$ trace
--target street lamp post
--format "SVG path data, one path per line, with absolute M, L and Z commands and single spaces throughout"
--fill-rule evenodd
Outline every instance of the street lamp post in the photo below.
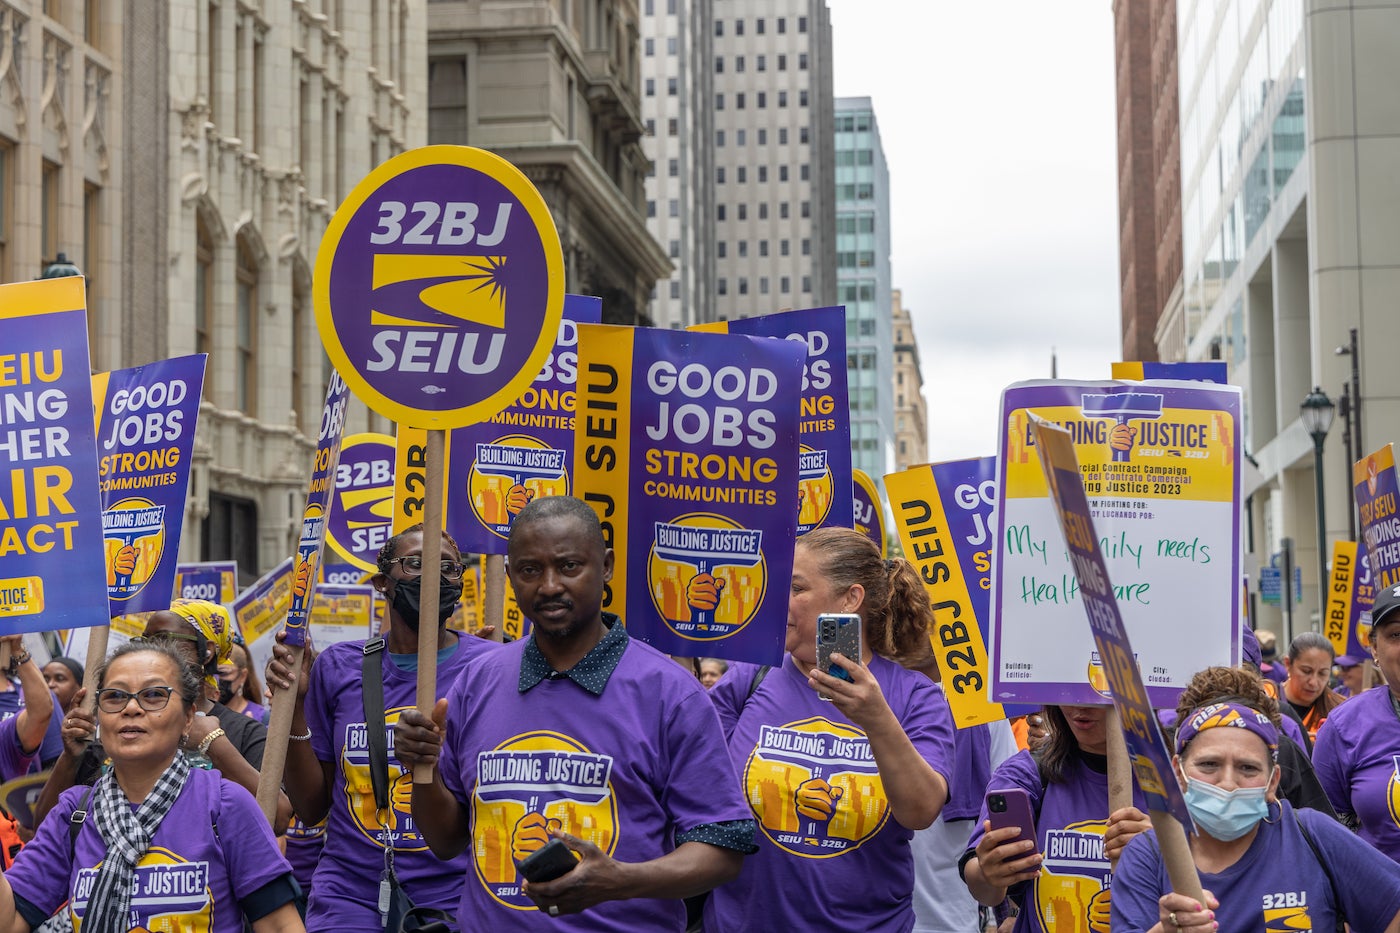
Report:
M 1326 436 L 1331 426 L 1335 412 L 1335 405 L 1318 386 L 1300 404 L 1300 416 L 1304 426 L 1314 442 L 1317 520 L 1319 619 L 1325 608 L 1325 594 L 1327 586 L 1326 520 L 1323 475 L 1323 452 Z
M 74 276 L 82 274 L 76 265 L 69 260 L 65 253 L 60 251 L 53 262 L 45 267 L 40 277 L 41 279 Z

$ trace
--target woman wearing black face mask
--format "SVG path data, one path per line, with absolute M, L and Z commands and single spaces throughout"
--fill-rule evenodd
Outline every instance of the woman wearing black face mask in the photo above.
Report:
M 416 906 L 455 910 L 463 876 L 472 871 L 469 852 L 449 862 L 440 861 L 425 847 L 410 815 L 411 772 L 399 765 L 390 741 L 388 756 L 390 808 L 381 821 L 377 816 L 365 746 L 364 671 L 365 642 L 347 642 L 330 646 L 313 660 L 306 650 L 301 677 L 294 677 L 286 663 L 290 654 L 279 637 L 266 677 L 274 690 L 297 689 L 284 782 L 299 820 L 310 826 L 328 818 L 325 845 L 313 877 L 307 915 L 310 929 L 379 929 L 378 885 L 364 883 L 366 866 L 383 866 L 385 844 L 393 844 L 395 873 Z M 422 566 L 422 528 L 421 524 L 392 537 L 378 553 L 378 572 L 370 580 L 389 602 L 388 624 L 377 674 L 382 681 L 385 725 L 391 733 L 401 711 L 415 705 L 418 632 Z M 461 594 L 463 567 L 456 543 L 444 533 L 442 544 L 436 695 L 442 698 L 474 654 L 494 648 L 494 642 L 460 637 L 444 626 Z

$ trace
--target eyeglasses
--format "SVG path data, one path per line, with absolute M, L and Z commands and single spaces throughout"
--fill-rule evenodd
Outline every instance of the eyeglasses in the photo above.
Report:
M 417 555 L 389 559 L 387 563 L 399 563 L 405 576 L 410 578 L 421 576 L 423 568 L 423 559 Z M 440 571 L 442 579 L 454 582 L 461 580 L 466 566 L 458 561 L 443 559 L 440 563 Z
M 169 686 L 150 686 L 134 693 L 115 688 L 103 688 L 97 692 L 97 705 L 103 711 L 109 713 L 119 713 L 124 711 L 132 699 L 136 699 L 141 709 L 151 712 L 165 709 L 175 688 Z

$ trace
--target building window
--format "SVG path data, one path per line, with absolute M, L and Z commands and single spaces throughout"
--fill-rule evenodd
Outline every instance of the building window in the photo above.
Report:
M 779 165 L 779 182 L 787 182 L 789 179 L 789 170 L 787 165 Z
M 804 256 L 810 256 L 811 252 L 811 242 L 809 238 L 803 238 L 801 242 L 801 254 Z
M 715 19 L 715 36 L 724 36 L 723 20 L 719 19 Z
M 747 173 L 746 166 L 740 166 L 736 167 L 736 176 L 737 182 L 741 184 L 746 183 L 747 179 Z
M 0 138 L 0 281 L 10 282 L 16 280 L 10 267 L 12 256 L 9 246 L 14 241 L 12 232 L 14 177 L 14 147 L 12 142 Z
M 765 33 L 765 22 L 764 18 L 760 17 L 756 19 L 755 28 L 756 34 L 761 35 Z
M 213 241 L 202 218 L 196 217 L 196 245 L 195 294 L 194 298 L 195 352 L 212 354 L 212 343 L 213 311 L 215 283 L 213 269 Z M 214 365 L 210 363 L 205 366 L 204 393 L 208 399 Z
M 237 561 L 241 573 L 255 578 L 259 573 L 258 555 L 258 518 L 257 505 L 254 501 L 230 496 L 211 491 L 209 495 L 209 512 L 202 525 L 200 554 L 203 561 Z
M 668 217 L 679 217 L 679 200 L 674 198 L 668 200 Z
M 644 42 L 644 55 L 650 57 L 654 55 L 655 40 L 652 38 L 647 38 Z
M 721 110 L 725 109 L 724 100 L 724 93 L 717 93 L 715 96 L 715 110 Z
M 257 393 L 257 367 L 256 363 L 258 292 L 258 265 L 250 246 L 241 237 L 237 243 L 236 292 L 236 309 L 235 404 L 238 409 L 250 415 L 256 415 Z
M 801 202 L 801 217 L 804 219 L 810 219 L 810 201 L 805 200 Z
M 786 294 L 790 292 L 790 277 L 785 275 L 780 277 L 780 292 Z
M 716 74 L 720 74 L 724 72 L 724 60 L 722 56 L 716 56 L 714 62 L 715 65 L 714 70 Z
M 769 212 L 768 207 L 768 203 L 765 201 L 761 201 L 758 206 L 758 217 L 760 220 L 764 220 L 768 219 Z
M 724 130 L 716 130 L 715 143 L 717 148 L 721 148 L 725 146 L 725 142 L 726 134 Z
M 721 276 L 717 281 L 717 294 L 722 296 L 728 294 L 727 285 L 727 278 Z
M 747 220 L 747 205 L 743 203 L 737 205 L 737 220 L 742 221 Z
M 807 53 L 800 53 L 799 56 L 798 66 L 799 70 L 808 70 L 808 57 Z
M 784 200 L 779 202 L 779 219 L 789 219 L 789 202 Z
M 291 315 L 292 341 L 291 346 L 291 368 L 290 377 L 293 408 L 296 418 L 296 426 L 303 430 L 310 428 L 319 421 L 319 411 L 315 412 L 304 401 L 306 373 L 309 368 L 309 347 L 315 344 L 307 339 L 308 313 L 307 285 L 302 276 L 293 272 Z
M 759 278 L 759 294 L 764 295 L 769 294 L 769 279 L 766 275 Z
M 668 91 L 668 96 L 677 96 L 678 92 L 678 77 L 670 77 L 667 79 Z
M 736 145 L 743 148 L 746 144 L 746 130 L 742 128 L 736 130 Z
M 726 205 L 722 204 L 718 204 L 716 207 L 716 219 L 721 222 L 726 220 Z
M 716 252 L 717 258 L 726 258 L 727 252 L 727 241 L 719 240 L 716 245 Z
M 766 71 L 766 56 L 761 54 L 756 56 L 756 69 L 758 72 L 762 72 Z
M 669 247 L 668 251 L 670 259 L 678 259 L 680 255 L 680 241 L 677 239 L 671 239 L 669 242 Z
M 798 33 L 807 33 L 808 19 L 805 15 L 798 18 Z
M 726 179 L 726 168 L 723 166 L 716 166 L 716 184 L 724 184 Z
M 787 58 L 786 54 L 779 54 L 777 58 L 777 69 L 780 71 L 787 71 Z
M 673 137 L 678 136 L 679 122 L 677 118 L 670 118 L 668 121 L 668 136 Z
M 745 72 L 745 58 L 742 54 L 735 57 L 734 64 L 734 71 L 737 73 L 741 73 Z
M 61 181 L 61 165 L 43 159 L 41 173 L 41 243 L 44 263 L 53 261 L 61 247 L 60 216 L 58 200 Z
M 646 216 L 653 219 L 656 215 L 656 204 L 655 200 L 649 199 L 647 202 L 647 212 Z
M 778 34 L 786 34 L 786 17 L 776 17 L 776 30 Z
M 100 234 L 101 227 L 102 187 L 86 182 L 84 186 L 83 221 L 83 267 L 92 282 L 92 277 L 100 274 L 102 238 Z M 108 368 L 101 365 L 98 353 L 100 343 L 97 339 L 99 307 L 93 292 L 90 288 L 87 294 L 87 323 L 89 335 L 91 366 L 94 371 L 102 371 Z
M 672 158 L 668 160 L 668 177 L 678 177 L 679 173 L 679 162 L 678 158 Z
M 767 145 L 767 128 L 759 128 L 757 131 L 757 145 Z
M 809 98 L 807 90 L 804 89 L 799 91 L 799 107 L 807 107 Z
M 673 56 L 677 55 L 678 47 L 677 38 L 673 36 L 667 38 L 667 53 L 669 56 Z
M 807 294 L 811 293 L 811 279 L 810 275 L 804 275 L 802 278 L 802 293 Z
M 787 257 L 790 253 L 790 240 L 785 238 L 780 240 L 779 252 L 780 256 Z
M 735 19 L 734 28 L 734 33 L 736 36 L 740 36 L 744 35 L 744 22 L 742 18 Z
M 809 144 L 809 129 L 806 125 L 800 128 L 799 135 L 799 143 L 803 145 Z
M 648 136 L 655 136 L 655 119 L 647 119 L 645 125 L 645 134 Z
M 799 172 L 800 181 L 809 181 L 810 177 L 809 163 L 804 163 L 800 165 Z
M 759 241 L 758 253 L 760 257 L 767 257 L 769 254 L 769 242 L 766 238 Z
M 758 175 L 757 179 L 759 183 L 766 183 L 768 179 L 768 171 L 767 166 L 759 166 L 757 170 Z
M 760 109 L 766 108 L 766 92 L 758 91 L 756 97 L 756 106 Z
M 652 77 L 645 80 L 645 95 L 649 97 L 655 95 L 655 81 Z
M 778 91 L 778 108 L 786 108 L 788 105 L 788 95 L 786 91 Z
M 788 145 L 788 129 L 785 127 L 780 127 L 778 133 L 778 141 L 779 145 Z
M 748 278 L 740 276 L 738 280 L 738 294 L 743 295 L 748 295 Z
M 748 254 L 747 241 L 742 239 L 737 242 L 737 253 L 739 258 L 747 258 Z
M 675 300 L 680 298 L 680 282 L 676 279 L 672 279 L 669 284 L 670 286 L 670 298 Z

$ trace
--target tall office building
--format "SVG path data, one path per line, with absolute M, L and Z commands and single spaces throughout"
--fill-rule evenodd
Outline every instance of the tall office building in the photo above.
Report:
M 715 228 L 713 129 L 712 3 L 707 0 L 642 0 L 641 33 L 642 114 L 647 131 L 641 143 L 652 167 L 646 182 L 646 227 L 666 250 L 673 267 L 669 278 L 656 283 L 649 314 L 656 327 L 681 327 L 714 320 L 714 232 Z
M 1172 301 L 1181 279 L 1181 162 L 1179 141 L 1176 0 L 1114 0 L 1117 95 L 1122 359 L 1129 360 L 1157 360 L 1156 329 L 1162 310 Z
M 1356 456 L 1393 438 L 1400 427 L 1400 374 L 1391 363 L 1389 349 L 1400 344 L 1400 318 L 1392 310 L 1400 296 L 1400 211 L 1395 211 L 1400 164 L 1400 113 L 1391 90 L 1400 79 L 1393 38 L 1400 33 L 1400 7 L 1355 8 L 1310 0 L 1181 0 L 1178 4 L 1184 267 L 1181 302 L 1170 304 L 1158 330 L 1162 359 L 1224 359 L 1234 382 L 1244 387 L 1243 447 L 1258 464 L 1262 484 L 1250 496 L 1251 566 L 1265 565 L 1290 537 L 1303 578 L 1303 603 L 1288 629 L 1277 606 L 1257 606 L 1256 624 L 1289 634 L 1316 626 L 1319 608 L 1319 538 L 1349 537 L 1350 471 L 1337 427 L 1325 444 L 1322 480 L 1326 522 L 1319 535 L 1313 441 L 1300 421 L 1300 403 L 1316 385 L 1335 399 L 1350 378 L 1353 359 L 1334 352 L 1358 329 L 1363 434 Z
M 892 293 L 892 320 L 894 360 L 895 446 L 894 472 L 902 471 L 916 465 L 928 462 L 928 420 L 926 399 L 923 394 L 923 380 L 918 345 L 909 310 L 902 305 L 902 293 L 896 288 Z
M 892 294 L 889 174 L 870 97 L 854 97 L 835 100 L 835 147 L 836 255 L 838 302 L 846 306 L 848 371 L 853 459 L 853 465 L 871 475 L 883 489 L 883 476 L 895 463 L 895 436 L 894 399 L 890 390 L 895 381 L 891 314 Z
M 106 371 L 200 351 L 210 354 L 180 546 L 181 559 L 236 559 L 248 578 L 294 552 L 328 373 L 311 305 L 311 270 L 322 233 L 345 192 L 380 160 L 423 142 L 424 20 L 420 5 L 403 0 L 363 4 L 332 0 L 114 2 L 0 1 L 0 84 L 0 280 L 34 279 L 61 250 L 87 275 L 92 366 Z M 347 430 L 381 429 L 387 425 L 357 406 L 348 417 Z
M 551 212 L 563 247 L 567 291 L 602 297 L 605 322 L 649 325 L 648 306 L 654 286 L 670 274 L 671 264 L 645 224 L 647 158 L 640 143 L 644 128 L 640 109 L 639 16 L 637 0 L 594 0 L 584 3 L 520 0 L 510 3 L 482 3 L 471 0 L 436 0 L 428 5 L 428 141 L 470 145 L 493 151 L 519 167 L 539 190 Z
M 825 0 L 715 0 L 713 8 L 715 252 L 714 309 L 720 319 L 832 304 L 836 300 L 834 137 L 830 19 Z

